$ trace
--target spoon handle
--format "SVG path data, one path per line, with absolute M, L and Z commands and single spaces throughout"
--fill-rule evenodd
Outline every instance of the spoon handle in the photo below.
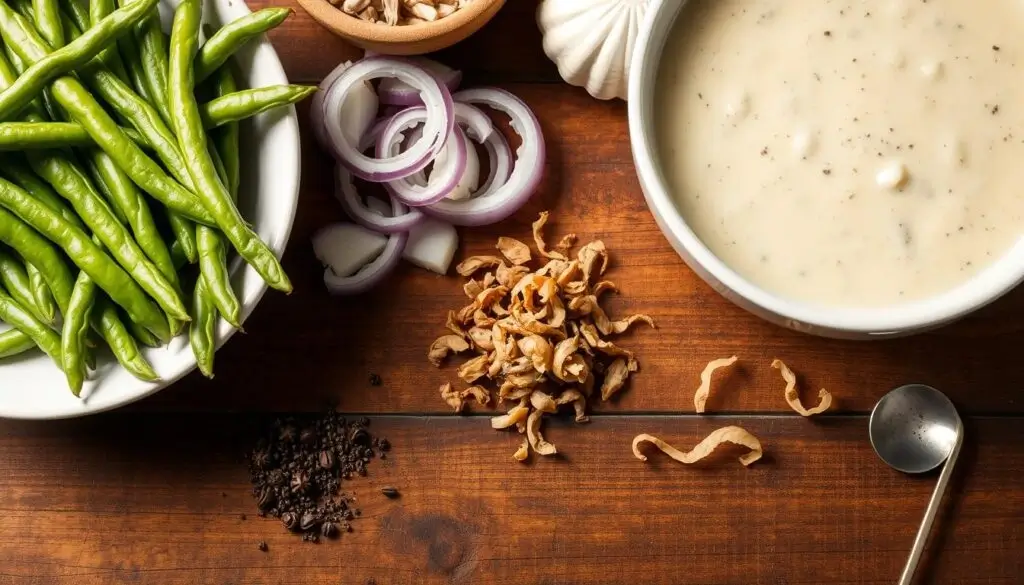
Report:
M 958 421 L 956 439 L 953 447 L 943 467 L 915 539 L 913 547 L 900 578 L 899 585 L 911 585 L 913 578 L 926 544 L 945 491 L 949 482 L 963 442 L 963 435 L 962 422 Z

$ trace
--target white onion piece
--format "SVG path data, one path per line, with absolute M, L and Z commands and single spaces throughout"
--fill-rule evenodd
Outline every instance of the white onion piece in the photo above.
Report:
M 485 197 L 507 181 L 514 163 L 514 157 L 508 142 L 500 132 L 495 132 L 482 144 L 489 157 L 489 171 L 488 178 L 472 193 L 471 197 Z
M 405 106 L 422 105 L 423 102 L 416 88 L 399 79 L 388 78 L 381 81 L 378 88 L 379 95 L 382 103 L 392 105 Z M 412 57 L 407 60 L 427 71 L 453 92 L 458 88 L 462 78 L 462 73 L 436 61 L 421 57 Z
M 456 186 L 448 193 L 447 198 L 453 200 L 469 199 L 479 183 L 480 168 L 478 155 L 466 132 L 461 136 L 465 146 L 466 161 L 464 171 Z M 438 155 L 434 162 L 435 168 L 439 166 L 443 167 L 448 162 L 449 150 L 447 146 Z
M 378 96 L 368 81 L 354 85 L 349 95 L 344 98 L 341 104 L 340 120 L 343 125 L 342 132 L 354 144 L 367 132 L 374 120 L 379 106 Z M 352 61 L 346 61 L 334 69 L 319 85 L 319 89 L 311 99 L 311 119 L 314 135 L 321 147 L 327 148 L 329 143 L 325 121 L 325 95 L 336 79 L 348 68 L 352 65 Z
M 399 264 L 401 256 L 409 237 L 407 232 L 390 235 L 384 248 L 376 258 L 352 275 L 343 277 L 336 274 L 329 268 L 325 269 L 324 280 L 328 290 L 335 294 L 342 295 L 352 295 L 364 292 L 374 287 L 386 278 Z M 391 215 L 400 215 L 404 213 L 405 207 L 396 201 L 392 200 Z M 365 229 L 354 224 L 339 224 L 350 225 L 356 228 Z
M 458 235 L 455 226 L 433 218 L 428 218 L 410 230 L 407 244 L 402 254 L 403 259 L 417 266 L 443 275 L 447 273 L 458 245 Z
M 487 196 L 460 201 L 442 200 L 423 208 L 425 212 L 456 225 L 474 226 L 490 224 L 505 219 L 521 207 L 532 195 L 538 186 L 543 174 L 546 154 L 543 134 L 538 121 L 530 109 L 519 99 L 506 91 L 495 88 L 483 88 L 460 91 L 455 97 L 460 102 L 482 104 L 503 112 L 510 116 L 512 128 L 522 137 L 522 143 L 517 152 L 517 160 L 507 181 L 490 191 Z
M 335 171 L 335 195 L 345 212 L 355 223 L 374 231 L 386 234 L 405 232 L 423 220 L 424 216 L 418 209 L 406 209 L 404 213 L 390 216 L 374 213 L 368 209 L 368 203 L 364 203 L 353 182 L 353 178 L 350 172 L 339 164 Z M 369 199 L 380 201 L 374 198 Z
M 388 242 L 388 238 L 358 225 L 349 223 L 336 223 L 325 227 L 316 232 L 312 241 L 315 255 L 326 267 L 327 272 L 340 277 L 347 277 L 355 273 L 379 256 Z
M 463 139 L 464 133 L 460 127 L 456 127 L 447 140 L 446 147 L 452 151 L 446 159 L 446 165 L 439 164 L 436 158 L 426 186 L 420 187 L 406 177 L 384 183 L 384 187 L 390 195 L 407 205 L 414 206 L 428 205 L 442 199 L 456 187 L 464 172 L 467 160 L 466 145 Z M 403 131 L 420 123 L 429 123 L 426 110 L 421 106 L 408 108 L 393 117 L 377 141 L 376 151 L 379 158 L 390 154 L 396 143 L 400 145 Z
M 356 176 L 374 182 L 391 181 L 408 176 L 427 166 L 450 136 L 454 125 L 453 104 L 449 91 L 427 72 L 406 61 L 394 58 L 374 57 L 356 62 L 342 72 L 334 81 L 324 97 L 324 122 L 330 147 L 336 158 Z M 343 130 L 345 126 L 341 118 L 341 105 L 350 92 L 369 80 L 383 77 L 400 79 L 419 89 L 427 115 L 422 139 L 397 156 L 375 159 L 362 154 L 354 142 L 350 141 Z

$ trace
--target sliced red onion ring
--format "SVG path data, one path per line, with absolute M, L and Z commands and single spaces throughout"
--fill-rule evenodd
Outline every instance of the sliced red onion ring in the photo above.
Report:
M 400 79 L 388 78 L 381 81 L 378 88 L 378 93 L 382 103 L 390 105 L 407 106 L 422 105 L 423 101 L 419 94 L 419 90 Z M 411 63 L 420 67 L 435 77 L 452 92 L 457 90 L 462 78 L 462 73 L 436 61 L 421 57 L 412 57 L 408 59 Z
M 325 269 L 324 282 L 330 292 L 340 295 L 352 295 L 361 293 L 371 289 L 384 280 L 398 265 L 409 236 L 407 232 L 390 235 L 387 243 L 378 257 L 355 273 L 349 276 L 339 276 L 329 267 Z M 392 216 L 399 216 L 403 214 L 405 208 L 398 202 L 392 200 Z
M 372 123 L 379 107 L 377 95 L 369 84 L 365 82 L 361 85 L 354 85 L 350 94 L 342 100 L 340 118 L 345 127 L 341 129 L 352 143 L 365 133 Z M 353 64 L 347 60 L 331 71 L 319 85 L 319 89 L 311 99 L 311 107 L 310 114 L 314 135 L 321 147 L 328 148 L 330 140 L 327 135 L 325 120 L 325 97 L 329 89 L 341 74 Z
M 453 200 L 462 200 L 470 198 L 479 185 L 480 173 L 479 158 L 476 149 L 468 136 L 468 132 L 464 132 L 462 136 L 465 146 L 466 162 L 464 171 L 456 186 L 448 193 L 446 197 Z M 450 151 L 446 148 L 441 151 L 434 162 L 435 166 L 446 164 Z
M 394 58 L 374 57 L 356 62 L 341 72 L 331 85 L 324 98 L 324 121 L 330 146 L 336 158 L 356 176 L 374 182 L 391 181 L 406 177 L 427 166 L 448 139 L 454 125 L 453 104 L 451 96 L 447 89 L 427 72 L 407 61 Z M 345 126 L 341 117 L 341 107 L 347 95 L 362 83 L 380 77 L 397 78 L 419 89 L 427 115 L 422 139 L 397 156 L 377 159 L 368 157 L 360 152 L 343 130 Z
M 356 190 L 351 173 L 344 166 L 338 165 L 335 172 L 335 195 L 345 212 L 355 223 L 380 233 L 390 234 L 406 232 L 418 224 L 425 218 L 420 210 L 403 208 L 403 212 L 385 216 L 371 210 Z
M 495 88 L 480 88 L 461 91 L 453 97 L 460 102 L 485 105 L 510 115 L 512 128 L 522 137 L 522 143 L 517 152 L 517 160 L 507 181 L 491 190 L 487 196 L 460 201 L 442 200 L 423 208 L 426 213 L 445 220 L 455 225 L 474 226 L 494 223 L 506 218 L 522 206 L 535 191 L 543 175 L 546 151 L 542 130 L 538 121 L 530 109 L 519 99 L 506 91 Z
M 488 155 L 489 161 L 489 173 L 487 179 L 472 193 L 470 197 L 486 197 L 507 181 L 514 163 L 514 158 L 510 146 L 501 132 L 495 132 L 482 144 Z
M 396 198 L 406 205 L 417 206 L 429 205 L 445 197 L 456 187 L 464 173 L 467 160 L 466 145 L 461 127 L 456 126 L 445 145 L 451 154 L 445 158 L 447 165 L 436 164 L 425 187 L 418 186 L 411 180 L 404 178 L 384 183 L 385 188 L 391 196 Z M 417 124 L 428 122 L 426 109 L 421 106 L 407 108 L 394 116 L 377 141 L 376 152 L 379 158 L 389 155 L 396 144 L 400 144 L 403 131 Z

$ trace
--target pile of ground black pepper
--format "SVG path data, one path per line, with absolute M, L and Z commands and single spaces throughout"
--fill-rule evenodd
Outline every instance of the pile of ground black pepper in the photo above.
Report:
M 367 466 L 374 457 L 385 458 L 390 445 L 386 439 L 373 437 L 367 428 L 369 422 L 366 418 L 350 421 L 332 411 L 320 416 L 295 416 L 276 420 L 270 426 L 266 436 L 259 441 L 250 456 L 250 477 L 260 516 L 277 517 L 288 530 L 302 535 L 303 540 L 317 542 L 322 538 L 332 538 L 351 530 L 350 522 L 361 513 L 354 505 L 355 497 L 341 490 L 342 481 L 367 474 Z

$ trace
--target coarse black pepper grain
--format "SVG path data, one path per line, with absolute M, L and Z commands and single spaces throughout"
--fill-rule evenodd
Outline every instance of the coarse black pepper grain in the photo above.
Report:
M 382 379 L 379 375 L 375 373 L 371 373 L 369 377 L 369 381 L 370 385 L 374 387 L 378 387 L 382 385 Z
M 392 447 L 386 439 L 374 437 L 367 428 L 369 420 L 365 418 L 351 421 L 332 411 L 317 417 L 290 417 L 274 421 L 250 453 L 249 469 L 253 495 L 259 515 L 277 518 L 287 530 L 301 535 L 305 542 L 318 542 L 322 538 L 330 538 L 352 530 L 350 520 L 362 514 L 355 506 L 355 496 L 341 491 L 342 480 L 367 475 L 369 462 L 376 457 L 382 457 Z

